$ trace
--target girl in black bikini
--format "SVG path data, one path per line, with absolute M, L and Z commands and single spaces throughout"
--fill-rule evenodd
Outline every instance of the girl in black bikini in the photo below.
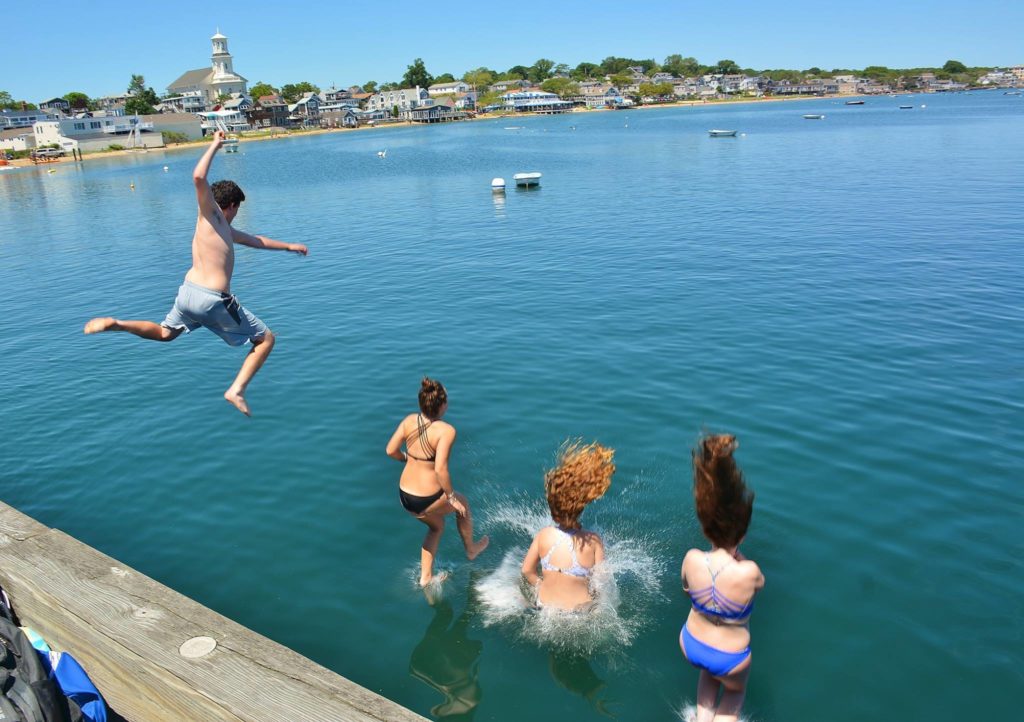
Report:
M 489 540 L 485 535 L 478 542 L 473 542 L 473 524 L 468 502 L 462 494 L 453 491 L 448 470 L 448 457 L 456 436 L 455 428 L 440 419 L 447 409 L 447 395 L 442 383 L 424 377 L 419 394 L 420 413 L 409 415 L 402 420 L 387 445 L 386 454 L 405 463 L 399 486 L 400 501 L 405 509 L 428 527 L 421 550 L 421 586 L 425 586 L 434 579 L 433 564 L 438 545 L 445 526 L 445 516 L 453 511 L 457 513 L 456 522 L 468 557 L 471 561 L 487 547 Z

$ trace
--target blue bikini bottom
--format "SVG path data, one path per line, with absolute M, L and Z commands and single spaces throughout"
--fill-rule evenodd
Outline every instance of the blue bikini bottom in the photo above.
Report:
M 707 672 L 716 677 L 726 676 L 749 657 L 751 653 L 750 647 L 738 652 L 726 652 L 706 644 L 693 637 L 684 623 L 681 631 L 680 640 L 686 656 L 692 665 Z

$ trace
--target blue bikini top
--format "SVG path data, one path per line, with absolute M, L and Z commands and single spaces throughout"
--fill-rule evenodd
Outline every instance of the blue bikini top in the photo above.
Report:
M 583 578 L 589 577 L 592 570 L 583 566 L 578 563 L 575 547 L 571 533 L 555 526 L 558 537 L 547 553 L 541 560 L 541 568 L 545 571 L 554 571 L 576 577 Z M 555 549 L 563 540 L 567 543 L 571 553 L 571 565 L 566 568 L 561 568 L 551 564 L 550 558 Z
M 693 607 L 699 612 L 708 616 L 736 622 L 743 621 L 751 615 L 753 608 L 753 599 L 742 605 L 719 593 L 715 587 L 716 578 L 728 563 L 715 572 L 711 570 L 709 554 L 705 552 L 705 560 L 711 579 L 711 585 L 698 590 L 686 590 L 691 599 Z

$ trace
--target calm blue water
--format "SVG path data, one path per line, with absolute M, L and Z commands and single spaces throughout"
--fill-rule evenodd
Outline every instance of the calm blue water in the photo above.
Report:
M 758 498 L 745 550 L 768 576 L 752 624 L 754 659 L 745 717 L 756 720 L 971 719 L 1016 717 L 1024 648 L 1020 462 L 1024 448 L 1024 327 L 1021 211 L 1024 101 L 993 93 L 872 99 L 859 108 L 828 100 L 711 108 L 649 110 L 359 132 L 246 144 L 239 154 L 218 156 L 211 177 L 234 177 L 248 194 L 237 227 L 310 246 L 309 258 L 240 249 L 233 289 L 279 335 L 279 345 L 249 391 L 255 419 L 245 419 L 220 399 L 243 357 L 204 330 L 162 346 L 121 334 L 85 338 L 81 324 L 96 314 L 162 320 L 187 267 L 196 206 L 189 179 L 199 148 L 0 174 L 0 403 L 3 500 L 374 690 L 435 719 L 504 720 L 537 719 L 667 720 L 694 698 L 697 675 L 681 658 L 676 637 L 687 610 L 677 573 L 685 549 L 702 543 L 690 496 L 689 448 L 703 428 L 735 432 L 742 442 L 738 457 Z M 578 435 L 616 447 L 618 471 L 610 492 L 583 517 L 607 538 L 620 601 L 616 615 L 565 633 L 507 609 L 521 555 L 543 518 L 542 476 L 562 439 Z M 427 373 L 447 383 L 458 437 L 451 471 L 493 545 L 475 564 L 464 562 L 453 525 L 441 543 L 441 566 L 453 572 L 442 602 L 432 607 L 414 586 L 422 528 L 399 508 L 396 489 L 400 468 L 382 449 Z M 543 188 L 492 199 L 490 178 L 530 170 L 544 172 Z M 739 128 L 738 138 L 710 139 L 708 128 Z

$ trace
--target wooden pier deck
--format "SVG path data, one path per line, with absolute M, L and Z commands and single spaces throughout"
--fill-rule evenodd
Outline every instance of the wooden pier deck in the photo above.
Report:
M 0 501 L 0 582 L 11 597 L 22 624 L 34 628 L 55 649 L 68 651 L 78 659 L 114 710 L 131 722 L 195 720 L 349 722 L 426 722 L 422 717 L 334 673 L 291 650 L 240 625 L 55 529 L 51 529 Z

